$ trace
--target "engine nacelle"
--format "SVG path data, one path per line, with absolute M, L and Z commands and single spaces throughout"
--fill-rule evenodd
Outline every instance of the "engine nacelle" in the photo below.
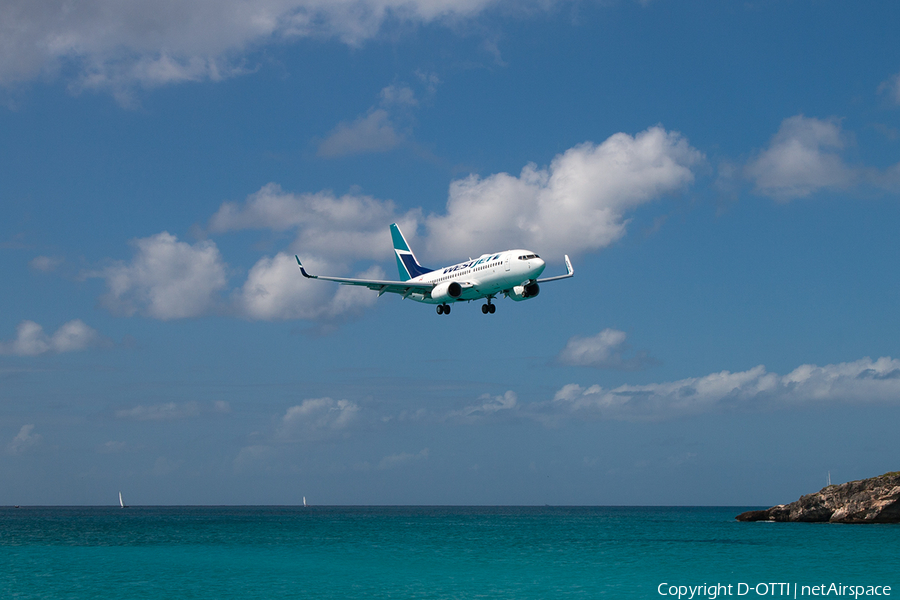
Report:
M 523 286 L 514 286 L 510 292 L 509 297 L 516 301 L 520 301 L 536 297 L 540 291 L 539 285 L 534 281 Z
M 448 281 L 440 284 L 433 288 L 431 295 L 432 299 L 442 302 L 452 301 L 460 297 L 462 290 L 461 285 L 455 281 Z

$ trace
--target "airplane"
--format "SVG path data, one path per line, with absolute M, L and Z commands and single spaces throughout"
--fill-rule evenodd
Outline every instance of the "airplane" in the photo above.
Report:
M 347 285 L 364 286 L 378 292 L 379 297 L 385 293 L 395 293 L 419 302 L 437 305 L 436 310 L 439 315 L 451 313 L 451 303 L 483 299 L 487 301 L 482 307 L 483 314 L 492 314 L 497 310 L 493 301 L 499 294 L 517 301 L 535 298 L 540 292 L 539 284 L 572 277 L 574 273 L 569 257 L 565 254 L 566 274 L 542 279 L 538 279 L 545 267 L 545 261 L 532 251 L 517 249 L 482 255 L 476 259 L 437 269 L 429 269 L 420 265 L 396 223 L 390 228 L 399 274 L 404 281 L 344 278 L 312 275 L 307 272 L 297 255 L 295 256 L 302 274 L 306 278 L 332 281 Z

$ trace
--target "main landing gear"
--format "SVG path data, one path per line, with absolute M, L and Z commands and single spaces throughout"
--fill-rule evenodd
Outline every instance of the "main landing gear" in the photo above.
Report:
M 492 314 L 496 312 L 496 306 L 489 301 L 482 306 L 482 314 Z M 451 313 L 451 306 L 447 304 L 440 304 L 436 306 L 436 310 L 437 314 L 442 315 Z

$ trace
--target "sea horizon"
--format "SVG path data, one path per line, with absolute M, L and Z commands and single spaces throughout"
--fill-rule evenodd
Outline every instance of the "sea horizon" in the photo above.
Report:
M 153 600 L 172 597 L 211 598 L 506 598 L 510 599 L 583 598 L 651 598 L 678 594 L 678 586 L 723 585 L 715 593 L 775 582 L 794 585 L 847 584 L 900 588 L 900 560 L 883 552 L 900 544 L 900 527 L 876 524 L 865 527 L 827 527 L 804 523 L 754 524 L 735 521 L 741 506 L 459 506 L 367 505 L 311 506 L 265 505 L 50 506 L 0 507 L 0 596 L 22 598 L 91 598 L 112 595 Z

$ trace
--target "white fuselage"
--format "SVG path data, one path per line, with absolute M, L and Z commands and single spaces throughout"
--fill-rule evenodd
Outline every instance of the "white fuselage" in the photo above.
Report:
M 482 255 L 475 259 L 431 271 L 419 263 L 397 224 L 392 223 L 390 229 L 400 281 L 382 279 L 350 278 L 310 274 L 304 267 L 298 255 L 294 255 L 302 276 L 309 279 L 320 279 L 346 285 L 367 287 L 381 295 L 391 293 L 420 302 L 437 305 L 436 312 L 440 315 L 450 314 L 451 308 L 450 303 L 475 300 L 482 298 L 487 300 L 481 308 L 484 314 L 493 314 L 497 309 L 493 301 L 499 294 L 517 302 L 537 297 L 542 283 L 574 277 L 574 270 L 567 254 L 565 258 L 566 274 L 552 277 L 539 278 L 545 267 L 545 262 L 535 253 L 522 249 L 517 249 Z
M 416 301 L 434 304 L 458 301 L 467 301 L 483 298 L 488 298 L 534 281 L 538 278 L 545 268 L 545 261 L 533 252 L 526 250 L 519 249 L 490 254 L 485 254 L 475 259 L 454 265 L 437 269 L 409 280 L 416 283 L 435 283 L 456 282 L 462 287 L 461 294 L 455 298 L 436 299 L 422 293 L 412 293 L 408 297 Z

